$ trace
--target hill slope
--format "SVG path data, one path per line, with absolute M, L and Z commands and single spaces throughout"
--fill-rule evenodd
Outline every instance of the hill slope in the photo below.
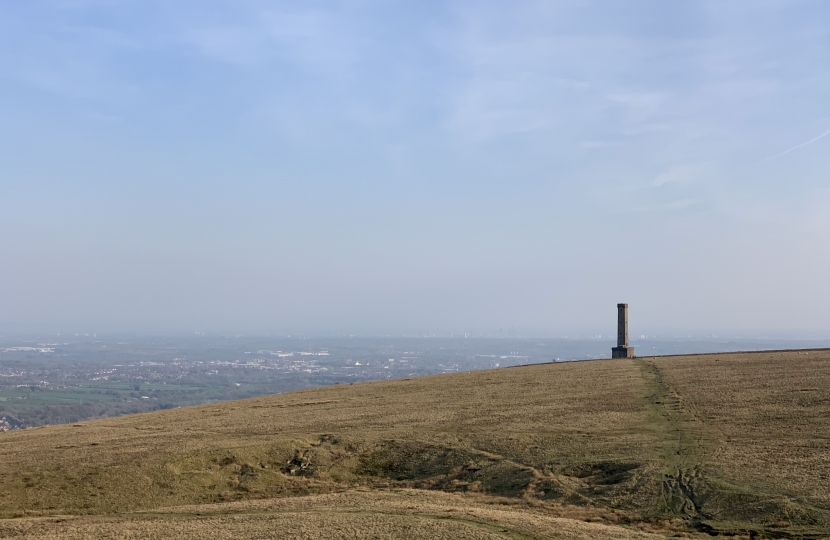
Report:
M 182 527 L 200 538 L 224 538 L 223 526 L 249 538 L 278 530 L 308 531 L 307 538 L 337 529 L 344 537 L 409 535 L 472 537 L 626 537 L 643 534 L 630 529 L 673 530 L 690 523 L 701 530 L 819 537 L 830 533 L 830 351 L 810 351 L 651 358 L 551 364 L 334 387 L 78 424 L 12 432 L 0 435 L 0 515 L 13 519 L 0 522 L 0 535 L 74 537 L 128 528 L 144 531 L 151 537 L 158 528 Z M 627 529 L 572 521 L 568 518 L 629 525 Z M 473 516 L 469 519 L 447 519 L 450 509 Z M 30 516 L 98 515 L 57 520 Z

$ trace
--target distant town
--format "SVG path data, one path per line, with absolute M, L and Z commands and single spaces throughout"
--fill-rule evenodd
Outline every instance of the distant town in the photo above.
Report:
M 503 367 L 544 362 L 607 358 L 614 336 L 610 334 L 586 339 L 481 338 L 448 337 L 406 338 L 257 338 L 230 336 L 148 337 L 102 337 L 92 334 L 74 336 L 30 337 L 0 337 L 0 431 L 100 418 L 297 390 L 311 387 Z M 706 339 L 642 340 L 634 342 L 640 355 L 818 346 L 819 342 L 745 341 Z

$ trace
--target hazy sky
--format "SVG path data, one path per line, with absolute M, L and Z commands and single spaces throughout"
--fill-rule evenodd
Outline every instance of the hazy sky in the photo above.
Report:
M 830 336 L 830 1 L 719 1 L 306 1 L 0 0 L 0 328 L 16 330 L 115 331 L 224 331 L 249 333 L 390 334 L 510 331 L 539 336 L 614 332 L 616 302 L 630 303 L 632 333 Z

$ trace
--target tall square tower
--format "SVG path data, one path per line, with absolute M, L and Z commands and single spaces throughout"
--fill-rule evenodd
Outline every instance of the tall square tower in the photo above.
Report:
M 628 329 L 628 304 L 621 303 L 617 304 L 618 312 L 617 346 L 612 348 L 612 358 L 630 358 L 634 356 L 634 348 L 629 346 Z

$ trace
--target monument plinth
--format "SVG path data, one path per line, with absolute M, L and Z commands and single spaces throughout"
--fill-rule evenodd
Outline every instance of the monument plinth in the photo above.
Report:
M 622 304 L 617 304 L 618 312 L 617 346 L 612 348 L 612 358 L 630 358 L 634 356 L 634 348 L 629 346 L 628 329 L 628 304 L 620 303 Z

